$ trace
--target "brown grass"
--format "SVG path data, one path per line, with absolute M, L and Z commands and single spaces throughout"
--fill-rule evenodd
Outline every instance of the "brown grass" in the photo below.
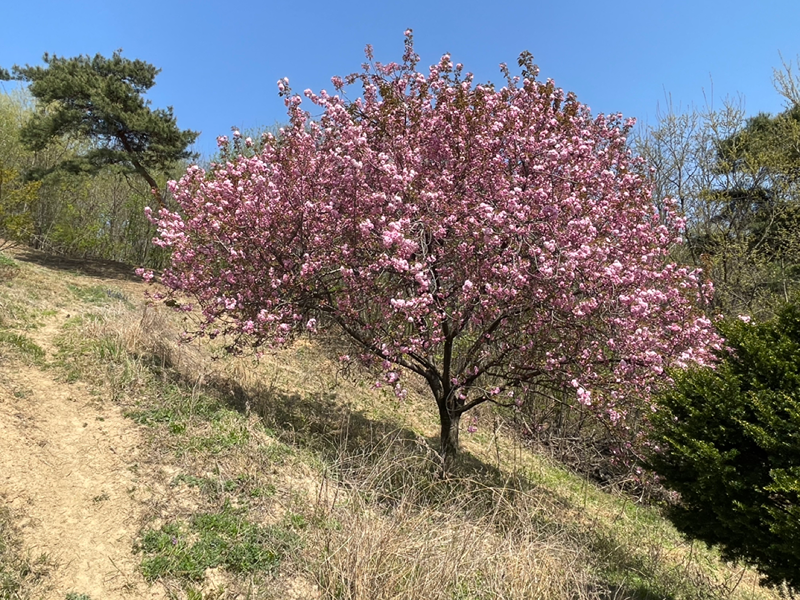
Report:
M 20 534 L 16 525 L 16 518 L 5 505 L 6 498 L 0 495 L 0 600 L 18 600 L 26 598 L 39 597 L 49 591 L 47 577 L 53 566 L 53 562 L 48 556 L 43 554 L 36 557 L 31 556 L 23 547 Z
M 372 387 L 368 373 L 346 378 L 318 345 L 307 340 L 258 360 L 224 356 L 216 344 L 179 344 L 181 323 L 175 314 L 142 303 L 126 286 L 127 301 L 87 306 L 60 330 L 59 355 L 54 364 L 67 377 L 79 377 L 121 406 L 149 435 L 147 458 L 135 466 L 149 486 L 149 510 L 141 527 L 153 527 L 231 505 L 244 511 L 250 521 L 265 525 L 286 524 L 302 539 L 297 551 L 270 574 L 209 571 L 202 586 L 174 578 L 161 582 L 177 597 L 207 598 L 444 599 L 623 599 L 715 599 L 778 598 L 771 591 L 758 588 L 754 572 L 720 562 L 714 553 L 684 541 L 654 508 L 640 504 L 621 493 L 611 494 L 528 449 L 508 433 L 501 414 L 483 411 L 479 434 L 463 436 L 464 453 L 452 475 L 442 479 L 435 450 L 436 415 L 422 385 L 412 382 L 408 400 L 401 402 Z M 5 322 L 22 330 L 27 319 L 38 319 L 70 290 L 40 266 L 34 275 L 24 266 L 12 283 L 16 291 L 0 298 L 21 315 Z M 73 281 L 93 284 L 92 278 L 76 274 Z M 34 302 L 25 297 L 35 289 L 43 290 Z

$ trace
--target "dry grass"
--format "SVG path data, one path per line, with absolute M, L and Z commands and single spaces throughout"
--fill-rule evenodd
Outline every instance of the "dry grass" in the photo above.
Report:
M 53 566 L 52 562 L 45 554 L 33 558 L 23 549 L 19 533 L 10 510 L 4 504 L 5 498 L 0 495 L 0 600 L 25 600 L 29 598 L 37 598 L 48 591 L 47 576 Z
M 420 395 L 401 405 L 365 385 L 336 377 L 335 369 L 308 341 L 255 364 L 247 359 L 210 360 L 200 349 L 175 344 L 177 333 L 168 316 L 150 309 L 124 327 L 124 314 L 86 323 L 81 338 L 113 340 L 112 346 L 125 348 L 119 355 L 149 359 L 162 376 L 182 381 L 184 410 L 196 412 L 207 393 L 242 411 L 229 414 L 251 433 L 231 452 L 197 451 L 198 445 L 181 468 L 201 472 L 214 455 L 220 480 L 245 471 L 253 482 L 266 473 L 277 494 L 266 502 L 251 503 L 252 518 L 273 523 L 288 512 L 302 515 L 310 525 L 303 530 L 304 550 L 285 568 L 293 576 L 301 574 L 321 598 L 740 598 L 770 596 L 754 586 L 754 574 L 718 563 L 713 554 L 685 543 L 653 509 L 638 505 L 621 495 L 610 495 L 527 450 L 503 434 L 466 437 L 467 451 L 454 475 L 442 480 L 430 437 L 435 433 L 435 416 Z M 161 450 L 185 452 L 186 440 L 172 444 L 161 435 Z M 208 423 L 187 436 L 202 439 L 208 435 Z M 286 456 L 276 463 L 268 448 L 282 448 Z M 109 387 L 123 389 L 118 378 Z
M 721 563 L 714 553 L 685 542 L 654 508 L 638 504 L 622 494 L 610 494 L 542 456 L 533 454 L 505 431 L 502 419 L 488 410 L 481 414 L 481 432 L 463 438 L 464 452 L 453 474 L 442 479 L 435 451 L 436 416 L 423 388 L 412 382 L 409 398 L 402 403 L 372 387 L 366 374 L 346 379 L 315 343 L 305 341 L 259 360 L 225 357 L 213 345 L 180 345 L 180 323 L 174 314 L 143 305 L 128 291 L 127 301 L 84 301 L 85 311 L 72 316 L 60 333 L 57 366 L 66 378 L 81 378 L 119 404 L 150 434 L 149 458 L 135 468 L 149 476 L 150 508 L 142 530 L 191 522 L 192 516 L 235 509 L 247 523 L 286 529 L 299 542 L 271 573 L 208 571 L 202 584 L 168 576 L 161 581 L 177 597 L 205 598 L 446 599 L 623 599 L 715 599 L 778 598 L 771 591 L 759 589 L 753 572 Z M 14 302 L 25 306 L 25 282 L 36 278 L 35 288 L 65 286 L 43 271 L 32 275 L 25 264 L 12 283 Z M 15 324 L 50 309 L 46 298 Z M 91 285 L 89 277 L 72 281 Z
M 601 598 L 607 590 L 591 569 L 591 558 L 560 524 L 548 520 L 553 504 L 543 493 L 520 491 L 517 486 L 492 487 L 471 479 L 454 477 L 444 480 L 438 477 L 438 461 L 428 461 L 403 449 L 401 441 L 391 437 L 373 449 L 372 456 L 350 456 L 334 470 L 341 476 L 336 489 L 345 490 L 346 500 L 331 503 L 320 510 L 328 526 L 315 530 L 314 545 L 325 549 L 313 557 L 311 572 L 325 598 L 362 599 L 437 598 Z

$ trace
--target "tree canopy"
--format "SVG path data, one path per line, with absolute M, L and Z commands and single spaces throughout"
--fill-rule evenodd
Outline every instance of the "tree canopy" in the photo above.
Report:
M 233 346 L 285 343 L 303 332 L 332 327 L 341 337 L 341 360 L 359 359 L 380 369 L 382 381 L 403 395 L 402 374 L 410 371 L 425 379 L 438 406 L 443 454 L 450 457 L 457 449 L 459 420 L 465 412 L 487 401 L 513 407 L 527 396 L 571 388 L 574 400 L 607 426 L 636 435 L 628 421 L 647 410 L 647 398 L 667 367 L 707 361 L 718 340 L 709 321 L 695 307 L 707 294 L 700 273 L 666 261 L 668 251 L 679 236 L 680 220 L 669 210 L 660 216 L 653 205 L 643 163 L 631 156 L 625 141 L 631 125 L 618 115 L 593 117 L 587 108 L 550 82 L 539 82 L 529 54 L 521 55 L 522 78 L 506 73 L 506 87 L 478 84 L 446 55 L 426 75 L 416 70 L 418 60 L 408 31 L 403 64 L 374 62 L 368 47 L 365 71 L 332 80 L 338 94 L 304 92 L 323 115 L 314 122 L 283 79 L 279 83 L 291 120 L 279 137 L 267 137 L 262 151 L 250 157 L 237 153 L 208 172 L 193 166 L 171 190 L 182 212 L 162 211 L 156 217 L 162 245 L 173 249 L 172 262 L 161 279 L 173 296 L 190 295 L 204 318 L 200 334 L 233 336 Z M 363 96 L 353 102 L 343 99 L 344 87 L 360 82 Z M 234 135 L 234 144 L 251 143 Z
M 79 257 L 100 258 L 156 267 L 162 263 L 164 251 L 151 244 L 155 229 L 145 216 L 144 207 L 154 203 L 153 191 L 144 179 L 117 165 L 109 165 L 96 171 L 69 171 L 58 166 L 80 156 L 97 142 L 76 136 L 54 139 L 44 150 L 32 151 L 20 140 L 21 132 L 37 109 L 37 104 L 26 86 L 7 93 L 0 93 L 0 237 L 8 244 L 29 244 L 41 250 Z M 170 165 L 170 171 L 151 173 L 163 188 L 169 173 L 177 171 L 177 165 Z
M 57 138 L 90 139 L 91 145 L 58 165 L 62 170 L 94 172 L 109 165 L 118 165 L 141 176 L 153 190 L 160 190 L 152 172 L 167 169 L 177 161 L 189 159 L 195 156 L 187 149 L 200 134 L 192 131 L 179 129 L 172 108 L 153 109 L 143 95 L 155 85 L 155 79 L 160 70 L 147 62 L 124 58 L 118 50 L 109 59 L 101 55 L 66 58 L 44 54 L 45 66 L 13 66 L 11 77 L 29 83 L 29 91 L 37 101 L 37 110 L 21 131 L 21 139 L 32 150 L 42 150 Z

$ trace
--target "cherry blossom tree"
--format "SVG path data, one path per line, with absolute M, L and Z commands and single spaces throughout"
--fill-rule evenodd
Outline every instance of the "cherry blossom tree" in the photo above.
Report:
M 236 152 L 226 137 L 218 141 L 231 158 L 204 170 L 195 166 L 170 188 L 182 211 L 154 214 L 160 233 L 157 243 L 172 249 L 172 262 L 161 278 L 170 298 L 192 296 L 194 304 L 182 307 L 202 314 L 200 334 L 233 336 L 235 347 L 258 344 L 282 345 L 306 331 L 335 327 L 352 357 L 377 366 L 382 381 L 404 395 L 402 375 L 410 371 L 424 378 L 439 409 L 442 456 L 448 460 L 457 452 L 460 416 L 485 401 L 514 406 L 527 396 L 573 388 L 575 401 L 609 427 L 624 429 L 632 416 L 648 409 L 651 390 L 666 379 L 665 368 L 709 361 L 719 341 L 709 320 L 696 308 L 710 292 L 699 272 L 667 262 L 669 248 L 679 240 L 682 221 L 668 209 L 655 210 L 643 162 L 631 156 L 625 140 L 632 124 L 618 115 L 593 117 L 588 108 L 550 82 L 539 82 L 530 54 L 520 56 L 521 76 L 511 76 L 504 65 L 505 87 L 477 83 L 447 56 L 421 74 L 409 30 L 402 64 L 375 62 L 369 46 L 363 72 L 332 80 L 336 93 L 304 91 L 318 117 L 313 120 L 284 78 L 278 85 L 288 109 L 289 123 L 277 137 L 267 135 L 259 153 Z M 362 96 L 348 101 L 344 92 L 358 83 Z M 234 148 L 253 144 L 234 131 Z

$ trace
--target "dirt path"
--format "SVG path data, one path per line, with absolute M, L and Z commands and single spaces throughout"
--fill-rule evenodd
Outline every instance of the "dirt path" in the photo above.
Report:
M 160 586 L 149 587 L 137 572 L 137 557 L 131 552 L 140 523 L 141 499 L 146 492 L 136 473 L 137 460 L 143 441 L 136 425 L 123 417 L 119 408 L 91 394 L 83 383 L 68 384 L 57 380 L 57 371 L 7 361 L 0 368 L 5 371 L 0 379 L 0 491 L 20 518 L 25 545 L 34 557 L 46 553 L 57 565 L 52 576 L 52 588 L 47 598 L 63 600 L 69 592 L 88 595 L 93 600 L 125 598 L 162 598 L 166 596 Z M 29 335 L 52 356 L 54 338 L 67 315 L 64 309 Z

